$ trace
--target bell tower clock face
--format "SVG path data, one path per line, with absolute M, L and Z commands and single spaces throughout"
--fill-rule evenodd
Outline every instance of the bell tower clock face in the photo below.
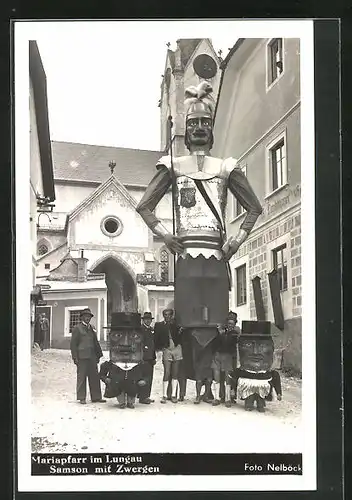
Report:
M 206 79 L 211 79 L 216 75 L 217 71 L 217 65 L 215 61 L 212 57 L 207 54 L 200 54 L 194 59 L 193 63 L 193 67 L 196 74 L 200 77 Z

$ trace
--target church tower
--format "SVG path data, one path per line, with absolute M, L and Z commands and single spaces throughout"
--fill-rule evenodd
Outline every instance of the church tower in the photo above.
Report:
M 172 139 L 173 137 L 173 154 L 176 156 L 182 156 L 188 153 L 187 149 L 184 143 L 184 92 L 186 88 L 193 85 L 196 86 L 203 80 L 209 81 L 213 88 L 213 94 L 215 101 L 217 98 L 221 76 L 219 68 L 221 63 L 221 59 L 216 53 L 210 39 L 179 39 L 176 43 L 176 48 L 173 52 L 168 44 L 165 68 L 161 86 L 161 98 L 159 102 L 160 111 L 161 151 L 168 152 L 170 141 L 170 137 L 168 123 L 168 116 L 171 115 L 173 120 Z

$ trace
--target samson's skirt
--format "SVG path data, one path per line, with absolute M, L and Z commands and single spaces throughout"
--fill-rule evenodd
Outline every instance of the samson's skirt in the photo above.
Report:
M 229 284 L 226 263 L 213 257 L 206 259 L 202 254 L 195 258 L 187 254 L 186 258 L 179 257 L 176 266 L 175 291 L 175 313 L 178 326 L 187 328 L 192 327 L 214 327 L 225 322 L 228 313 L 229 301 Z

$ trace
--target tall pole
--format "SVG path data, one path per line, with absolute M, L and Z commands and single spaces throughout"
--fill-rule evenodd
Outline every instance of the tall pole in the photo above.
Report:
M 170 115 L 168 116 L 169 136 L 169 150 L 171 166 L 172 192 L 172 217 L 173 231 L 174 236 L 176 233 L 176 216 L 175 212 L 176 192 L 176 178 L 174 169 L 172 148 L 173 144 L 172 130 L 173 126 L 172 116 Z M 175 287 L 176 263 L 176 253 L 173 254 L 174 284 L 174 291 Z

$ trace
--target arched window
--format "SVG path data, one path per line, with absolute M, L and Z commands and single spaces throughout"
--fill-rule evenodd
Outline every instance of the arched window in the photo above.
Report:
M 165 282 L 163 283 L 169 282 L 169 254 L 167 250 L 163 249 L 160 253 L 160 278 L 161 282 Z
M 45 255 L 49 250 L 47 245 L 45 244 L 41 244 L 40 246 L 39 244 L 38 251 L 38 255 Z
M 52 248 L 50 243 L 46 238 L 42 238 L 38 241 L 37 248 L 37 254 L 40 256 L 42 256 L 49 252 L 51 249 Z

